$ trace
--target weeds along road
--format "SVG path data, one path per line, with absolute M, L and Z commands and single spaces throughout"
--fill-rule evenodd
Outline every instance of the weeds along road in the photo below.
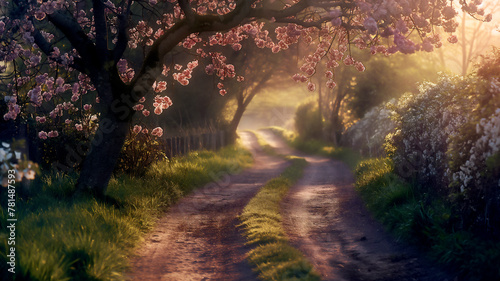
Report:
M 304 176 L 296 185 L 292 187 L 282 203 L 282 212 L 284 227 L 290 240 L 291 245 L 302 251 L 321 275 L 323 280 L 348 281 L 374 280 L 381 281 L 408 281 L 412 280 L 427 281 L 435 281 L 454 280 L 450 276 L 436 268 L 422 257 L 416 250 L 411 247 L 396 243 L 394 239 L 384 231 L 382 226 L 373 220 L 353 187 L 354 180 L 350 169 L 341 162 L 318 156 L 309 156 L 293 151 L 285 144 L 283 140 L 267 130 L 260 130 L 260 134 L 279 154 L 303 156 L 310 164 L 304 171 Z
M 237 175 L 232 170 L 214 176 L 214 182 L 199 189 L 181 200 L 175 205 L 161 218 L 153 231 L 146 237 L 146 241 L 137 250 L 137 256 L 131 262 L 132 269 L 128 275 L 132 280 L 169 280 L 173 281 L 228 280 L 252 281 L 258 279 L 245 260 L 245 255 L 250 249 L 244 245 L 245 239 L 237 228 L 239 221 L 237 217 L 249 201 L 268 180 L 278 176 L 288 164 L 282 159 L 269 156 L 263 153 L 254 134 L 243 131 L 240 135 L 244 144 L 252 153 L 254 157 L 254 166 Z

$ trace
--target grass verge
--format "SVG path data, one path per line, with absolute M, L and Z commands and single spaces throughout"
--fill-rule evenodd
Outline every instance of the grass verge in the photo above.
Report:
M 269 181 L 246 206 L 240 216 L 241 225 L 244 229 L 248 243 L 257 247 L 248 253 L 248 260 L 254 267 L 254 269 L 262 280 L 320 280 L 319 275 L 313 270 L 312 266 L 303 255 L 301 252 L 289 245 L 282 224 L 280 212 L 280 203 L 287 192 L 290 186 L 294 184 L 302 175 L 303 170 L 307 163 L 303 158 L 290 157 L 291 164 L 280 176 Z
M 337 147 L 330 143 L 323 141 L 311 139 L 312 140 L 304 140 L 295 135 L 294 133 L 279 127 L 269 127 L 270 130 L 279 136 L 280 136 L 291 146 L 298 150 L 308 153 L 320 155 L 342 161 L 348 165 L 353 170 L 361 160 L 361 156 L 356 152 L 348 148 L 341 147 Z
M 77 176 L 60 175 L 42 176 L 40 180 L 40 188 L 30 200 L 18 200 L 16 211 L 17 220 L 15 233 L 16 261 L 15 275 L 7 275 L 7 253 L 10 231 L 7 226 L 6 192 L 1 192 L 2 208 L 0 208 L 0 269 L 3 275 L 2 280 L 124 280 L 124 273 L 128 265 L 128 257 L 142 240 L 145 233 L 152 228 L 161 214 L 172 204 L 195 188 L 211 181 L 216 180 L 215 176 L 221 172 L 235 173 L 253 162 L 250 153 L 240 147 L 230 146 L 215 152 L 202 151 L 152 165 L 144 178 L 134 178 L 127 176 L 114 177 L 110 182 L 105 200 L 98 200 L 88 197 L 73 198 L 74 188 Z
M 360 163 L 355 171 L 356 179 L 356 187 L 372 213 L 399 237 L 416 244 L 423 248 L 427 249 L 431 257 L 460 275 L 459 280 L 479 281 L 500 280 L 500 242 L 489 240 L 478 237 L 469 232 L 455 229 L 450 203 L 444 201 L 436 196 L 414 192 L 415 188 L 411 184 L 404 181 L 392 172 L 394 168 L 390 159 L 384 158 L 366 160 Z

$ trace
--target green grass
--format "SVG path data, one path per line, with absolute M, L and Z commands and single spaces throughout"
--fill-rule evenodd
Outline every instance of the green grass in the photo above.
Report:
M 270 130 L 279 136 L 280 136 L 291 146 L 298 150 L 308 153 L 320 155 L 342 161 L 348 165 L 353 170 L 361 160 L 361 156 L 356 152 L 348 148 L 341 147 L 337 147 L 330 143 L 323 141 L 312 139 L 308 140 L 304 140 L 295 135 L 294 133 L 279 127 L 269 127 Z
M 154 164 L 144 178 L 134 178 L 127 176 L 114 177 L 110 182 L 105 200 L 99 200 L 89 197 L 72 197 L 77 175 L 60 175 L 42 176 L 40 188 L 30 200 L 17 200 L 16 254 L 16 280 L 124 280 L 123 275 L 128 265 L 128 258 L 135 248 L 143 239 L 144 234 L 152 228 L 161 214 L 172 204 L 195 188 L 214 180 L 221 171 L 234 173 L 251 164 L 251 155 L 240 147 L 232 146 L 216 152 L 195 152 L 183 157 L 176 158 L 171 161 Z M 0 269 L 3 275 L 7 271 L 6 256 L 8 228 L 6 210 L 3 203 L 0 209 Z M 6 198 L 5 193 L 1 193 L 2 198 Z
M 391 231 L 397 236 L 414 243 L 427 250 L 430 256 L 459 274 L 462 280 L 479 281 L 500 280 L 500 243 L 495 241 L 487 240 L 477 237 L 468 232 L 454 228 L 456 220 L 453 216 L 452 207 L 449 203 L 434 195 L 416 193 L 412 184 L 405 182 L 393 173 L 393 166 L 391 160 L 387 158 L 365 160 L 359 164 L 355 172 L 356 178 L 356 187 L 372 213 Z
M 303 158 L 290 158 L 291 164 L 280 176 L 269 181 L 247 205 L 240 216 L 241 225 L 244 229 L 248 244 L 257 246 L 248 253 L 248 260 L 254 267 L 254 269 L 262 280 L 320 280 L 319 275 L 313 270 L 312 266 L 303 255 L 301 252 L 289 245 L 282 225 L 282 221 L 280 213 L 280 202 L 286 194 L 290 186 L 294 184 L 302 175 L 303 170 L 307 163 Z

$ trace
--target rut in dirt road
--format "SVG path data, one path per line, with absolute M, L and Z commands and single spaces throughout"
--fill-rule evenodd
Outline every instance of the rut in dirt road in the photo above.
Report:
M 268 180 L 278 176 L 288 164 L 282 159 L 265 155 L 258 145 L 255 135 L 244 131 L 240 136 L 244 144 L 252 153 L 254 157 L 254 166 L 238 175 L 234 175 L 230 172 L 216 176 L 215 182 L 201 188 L 182 199 L 167 212 L 147 238 L 145 243 L 139 247 L 136 258 L 132 260 L 132 268 L 129 274 L 131 280 L 169 280 L 173 281 L 230 280 L 252 281 L 258 279 L 245 260 L 245 254 L 249 251 L 249 247 L 245 246 L 245 241 L 237 227 L 239 223 L 237 217 L 249 201 Z
M 278 137 L 268 130 L 258 131 L 267 142 L 281 154 L 292 155 L 297 155 L 305 158 L 309 163 L 304 172 L 304 176 L 296 185 L 292 187 L 282 203 L 282 214 L 284 227 L 290 240 L 291 245 L 303 252 L 316 269 L 322 276 L 322 280 L 349 281 L 359 281 L 363 280 L 378 281 L 435 281 L 454 280 L 450 276 L 435 267 L 423 258 L 411 247 L 396 243 L 394 239 L 384 231 L 382 226 L 373 220 L 353 187 L 353 176 L 349 168 L 341 162 L 318 156 L 309 156 L 293 151 Z

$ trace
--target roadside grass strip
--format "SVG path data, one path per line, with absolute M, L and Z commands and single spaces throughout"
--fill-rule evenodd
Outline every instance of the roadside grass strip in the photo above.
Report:
M 110 182 L 105 199 L 96 199 L 89 196 L 73 197 L 77 175 L 47 174 L 42 176 L 34 195 L 27 200 L 18 200 L 18 227 L 16 235 L 16 273 L 11 280 L 124 280 L 124 274 L 128 267 L 128 259 L 143 239 L 146 232 L 150 230 L 167 208 L 192 190 L 214 180 L 214 176 L 222 172 L 236 173 L 253 162 L 251 154 L 239 146 L 229 146 L 216 152 L 210 151 L 193 152 L 188 155 L 153 164 L 144 178 L 132 177 L 125 175 L 114 177 Z M 7 253 L 8 230 L 6 226 L 7 216 L 6 207 L 0 208 L 0 269 L 5 275 L 8 258 Z
M 320 276 L 314 270 L 312 266 L 303 255 L 300 251 L 289 245 L 285 232 L 282 225 L 282 220 L 280 212 L 280 203 L 286 194 L 289 188 L 301 178 L 305 167 L 307 163 L 304 158 L 288 157 L 292 164 L 278 177 L 267 182 L 256 195 L 247 205 L 239 217 L 242 223 L 240 224 L 244 229 L 244 235 L 250 245 L 257 246 L 248 253 L 247 259 L 262 280 L 308 280 L 306 281 L 320 280 Z

